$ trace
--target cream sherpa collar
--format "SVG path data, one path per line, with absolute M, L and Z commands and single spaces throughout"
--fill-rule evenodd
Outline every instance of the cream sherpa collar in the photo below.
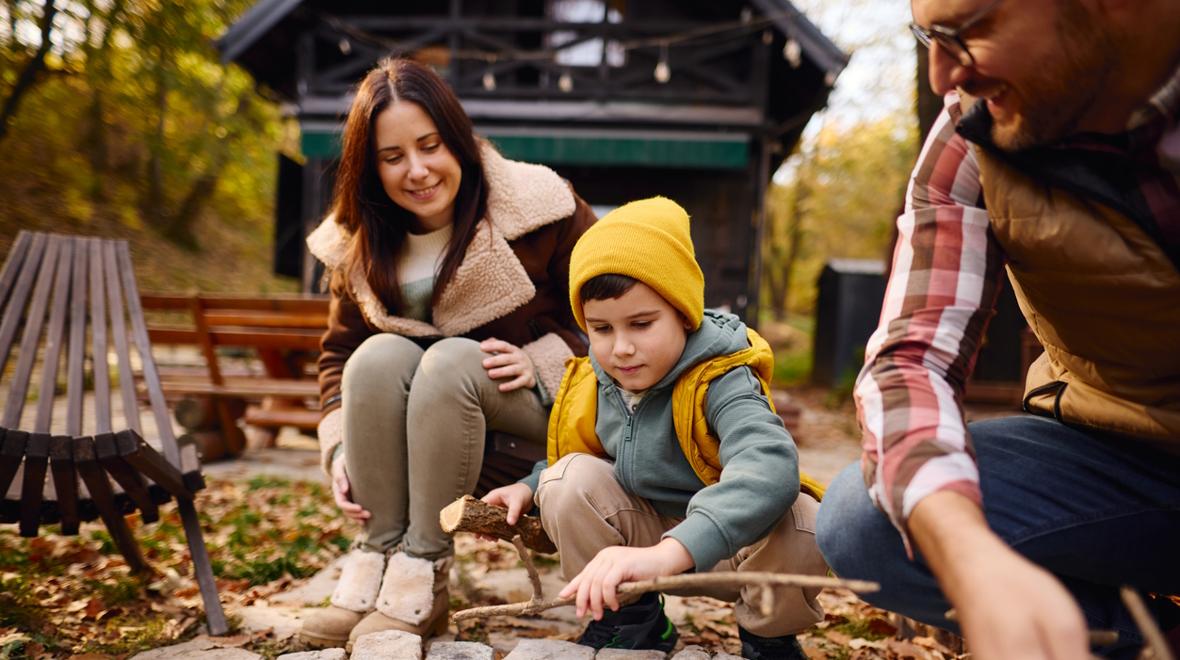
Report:
M 349 281 L 353 295 L 366 319 L 378 329 L 410 336 L 459 335 L 503 316 L 525 304 L 535 295 L 535 287 L 507 242 L 573 214 L 576 203 L 572 192 L 564 180 L 548 167 L 505 159 L 488 143 L 480 142 L 484 173 L 488 183 L 487 214 L 479 222 L 462 264 L 433 310 L 434 325 L 389 314 L 363 277 L 355 276 Z M 343 262 L 351 236 L 329 215 L 307 238 L 308 249 L 330 269 L 338 268 Z

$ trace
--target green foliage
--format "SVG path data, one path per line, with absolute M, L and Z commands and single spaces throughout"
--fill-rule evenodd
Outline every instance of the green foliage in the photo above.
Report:
M 809 313 L 815 308 L 816 280 L 824 264 L 831 258 L 885 259 L 892 226 L 903 204 L 905 186 L 916 155 L 916 128 L 909 112 L 850 126 L 828 126 L 804 141 L 803 147 L 784 165 L 785 182 L 771 185 L 767 194 L 767 224 L 764 245 L 764 306 L 782 320 L 790 312 Z
M 142 288 L 220 290 L 248 283 L 271 291 L 292 289 L 269 274 L 276 156 L 285 140 L 277 106 L 258 95 L 250 75 L 236 66 L 222 64 L 212 43 L 253 4 L 252 0 L 192 0 L 182 3 L 153 0 L 58 0 L 52 49 L 46 61 L 46 70 L 26 93 L 0 145 L 5 157 L 0 160 L 0 250 L 5 250 L 19 228 L 116 235 L 132 239 Z M 11 95 L 20 71 L 38 45 L 35 27 L 44 3 L 12 0 L 0 8 L 0 58 L 0 103 Z M 210 257 L 225 265 L 215 269 L 201 268 Z M 163 240 L 159 248 L 141 233 Z

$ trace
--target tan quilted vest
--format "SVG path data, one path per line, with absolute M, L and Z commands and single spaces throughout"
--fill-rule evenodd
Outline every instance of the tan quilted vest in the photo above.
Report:
M 994 234 L 1009 258 L 1007 269 L 1020 307 L 1046 352 L 1032 364 L 1026 379 L 1026 409 L 1055 417 L 1062 421 L 1155 440 L 1180 451 L 1180 274 L 1158 244 L 1130 219 L 1108 207 L 1079 199 L 1070 193 L 1041 185 L 976 148 L 986 205 Z

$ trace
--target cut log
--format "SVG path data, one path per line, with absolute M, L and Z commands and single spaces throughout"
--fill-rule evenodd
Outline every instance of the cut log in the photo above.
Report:
M 557 551 L 556 547 L 544 531 L 540 519 L 522 515 L 515 526 L 509 526 L 506 522 L 506 509 L 489 504 L 468 495 L 457 500 L 440 511 L 440 525 L 445 532 L 452 535 L 460 531 L 491 536 L 511 542 L 514 536 L 519 535 L 527 548 L 540 553 L 553 553 Z

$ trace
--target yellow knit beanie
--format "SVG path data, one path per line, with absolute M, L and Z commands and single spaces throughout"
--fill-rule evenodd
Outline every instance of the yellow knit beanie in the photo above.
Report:
M 696 260 L 689 227 L 689 216 L 682 207 L 667 198 L 655 197 L 628 203 L 612 211 L 590 227 L 579 239 L 572 252 L 570 266 L 570 303 L 575 318 L 581 328 L 586 330 L 580 295 L 582 285 L 596 276 L 606 274 L 624 275 L 639 280 L 654 290 L 685 316 L 695 331 L 700 325 L 704 306 L 704 277 Z

